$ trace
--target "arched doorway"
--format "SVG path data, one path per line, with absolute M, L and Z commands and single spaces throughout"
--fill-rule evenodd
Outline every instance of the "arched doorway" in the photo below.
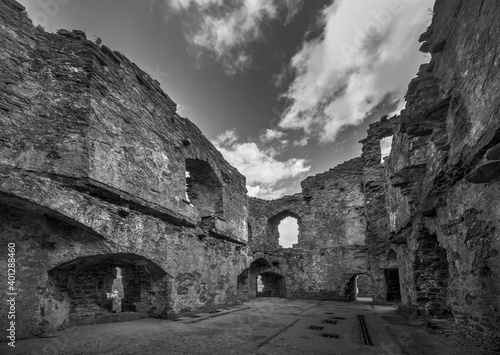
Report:
M 386 257 L 381 266 L 380 271 L 380 285 L 379 292 L 377 300 L 384 303 L 387 302 L 401 302 L 401 292 L 398 259 L 397 253 L 394 249 L 390 248 L 387 252 Z
M 367 274 L 360 274 L 356 276 L 356 292 L 355 299 L 359 301 L 366 301 L 370 302 L 373 301 L 373 281 L 371 277 Z
M 50 301 L 50 305 L 44 309 L 44 320 L 49 323 L 62 318 L 67 326 L 110 322 L 148 317 L 168 318 L 168 314 L 171 309 L 170 299 L 171 287 L 170 277 L 161 267 L 149 260 L 136 254 L 118 253 L 81 257 L 55 267 L 48 272 L 49 289 L 46 296 Z M 58 307 L 58 302 L 64 306 Z
M 392 269 L 384 269 L 384 273 L 386 285 L 386 302 L 397 302 L 401 301 L 400 284 L 399 277 L 399 273 L 397 268 Z
M 345 287 L 345 296 L 344 296 L 347 301 L 354 301 L 373 302 L 373 280 L 371 276 L 365 273 L 361 273 L 359 274 L 355 274 L 351 276 Z
M 257 282 L 257 286 L 256 297 L 285 297 L 286 295 L 285 285 L 284 278 L 282 275 L 272 272 L 266 272 L 259 275 L 258 278 L 261 282 Z
M 276 268 L 274 267 L 272 262 L 263 257 L 260 257 L 251 263 L 248 273 L 248 298 L 263 297 L 286 297 L 286 280 L 280 273 L 276 272 Z M 277 262 L 273 264 L 279 265 Z

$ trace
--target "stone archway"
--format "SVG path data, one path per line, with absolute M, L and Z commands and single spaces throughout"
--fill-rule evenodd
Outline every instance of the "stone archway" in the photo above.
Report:
M 51 331 L 55 329 L 67 326 L 111 322 L 150 317 L 167 318 L 171 309 L 170 299 L 171 287 L 170 277 L 161 267 L 149 260 L 139 255 L 126 253 L 115 253 L 80 257 L 55 267 L 48 272 L 48 287 L 44 295 L 45 304 L 42 316 L 46 331 Z
M 355 301 L 358 297 L 369 298 L 373 299 L 373 289 L 374 283 L 372 278 L 369 274 L 365 273 L 356 273 L 349 278 L 344 289 L 344 296 L 345 300 L 350 301 Z
M 279 297 L 286 298 L 286 288 L 283 276 L 277 273 L 273 272 L 265 272 L 257 276 L 261 278 L 263 288 L 259 291 L 257 288 L 256 295 L 258 297 Z
M 257 277 L 261 274 L 272 270 L 272 263 L 264 257 L 259 257 L 253 261 L 250 265 L 248 273 L 248 297 L 253 298 L 257 297 Z

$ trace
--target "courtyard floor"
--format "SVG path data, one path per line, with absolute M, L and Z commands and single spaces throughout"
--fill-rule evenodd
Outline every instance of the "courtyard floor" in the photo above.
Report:
M 460 348 L 442 335 L 429 332 L 420 327 L 409 325 L 406 318 L 397 313 L 395 306 L 372 305 L 366 302 L 344 302 L 281 299 L 275 298 L 258 298 L 239 307 L 222 310 L 218 313 L 204 314 L 175 321 L 148 319 L 125 322 L 73 327 L 54 334 L 53 337 L 22 340 L 17 341 L 15 350 L 0 342 L 0 354 L 81 355 L 85 354 L 100 355 L 112 354 L 121 355 L 136 354 L 140 355 L 167 354 L 202 354 L 211 355 L 240 354 L 268 355 L 277 354 L 295 355 L 320 354 L 338 354 L 417 355 L 474 354 L 473 350 Z M 374 345 L 366 345 L 362 333 L 358 315 L 364 315 L 370 339 Z

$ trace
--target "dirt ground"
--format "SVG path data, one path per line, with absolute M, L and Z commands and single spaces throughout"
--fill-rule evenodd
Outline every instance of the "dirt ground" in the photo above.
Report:
M 140 355 L 167 354 L 204 354 L 209 355 L 242 354 L 266 355 L 279 354 L 293 355 L 316 354 L 336 354 L 419 355 L 478 355 L 471 349 L 461 348 L 442 335 L 431 333 L 418 326 L 412 326 L 396 311 L 394 306 L 375 306 L 365 302 L 355 302 L 347 303 L 327 301 L 295 300 L 272 298 L 258 298 L 239 307 L 228 309 L 212 314 L 200 314 L 196 317 L 182 319 L 175 321 L 148 319 L 125 322 L 73 327 L 57 333 L 53 337 L 22 340 L 17 341 L 15 350 L 4 343 L 0 344 L 0 354 L 53 355 L 116 355 L 136 354 Z M 358 315 L 364 315 L 370 341 L 375 345 L 366 345 L 362 333 Z

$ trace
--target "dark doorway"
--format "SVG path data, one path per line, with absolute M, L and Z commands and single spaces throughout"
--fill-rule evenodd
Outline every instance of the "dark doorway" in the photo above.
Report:
M 275 273 L 270 272 L 266 272 L 258 276 L 257 283 L 257 291 L 256 293 L 257 297 L 285 297 L 285 285 L 283 276 Z
M 386 288 L 386 301 L 401 301 L 400 285 L 399 278 L 399 274 L 398 269 L 385 269 L 384 272 L 385 276 Z

